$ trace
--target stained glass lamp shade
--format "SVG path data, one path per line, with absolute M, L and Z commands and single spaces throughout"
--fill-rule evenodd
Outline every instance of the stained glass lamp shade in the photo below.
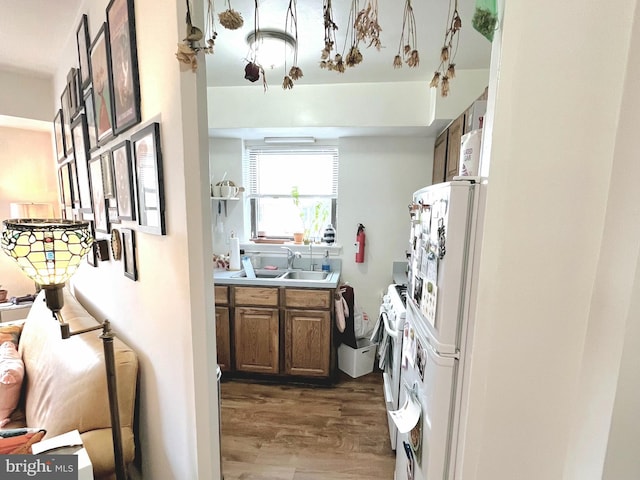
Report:
M 52 311 L 59 311 L 62 305 L 57 306 L 53 303 L 53 297 L 63 298 L 60 291 L 65 283 L 76 271 L 83 257 L 90 249 L 93 241 L 88 222 L 59 219 L 11 219 L 3 221 L 4 227 L 1 241 L 1 245 L 6 254 L 13 258 L 22 269 L 25 274 L 46 290 L 47 304 Z

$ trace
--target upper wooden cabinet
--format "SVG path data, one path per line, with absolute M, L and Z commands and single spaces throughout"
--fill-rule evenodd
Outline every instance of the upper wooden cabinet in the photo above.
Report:
M 448 140 L 446 166 L 446 174 L 445 181 L 449 181 L 453 179 L 453 177 L 458 175 L 459 170 L 460 150 L 463 128 L 465 121 L 465 114 L 463 114 L 452 122 L 448 129 Z
M 435 141 L 434 146 L 433 166 L 432 175 L 432 184 L 435 184 L 451 180 L 458 175 L 460 163 L 460 153 L 462 136 L 472 130 L 473 120 L 477 118 L 478 112 L 485 113 L 481 108 L 486 108 L 486 100 L 488 96 L 488 89 L 485 89 L 484 93 L 466 110 L 458 117 L 450 123 L 448 127 L 439 134 Z

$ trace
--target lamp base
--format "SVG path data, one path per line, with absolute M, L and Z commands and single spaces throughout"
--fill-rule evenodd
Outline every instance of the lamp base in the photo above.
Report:
M 53 312 L 59 312 L 62 308 L 64 304 L 63 289 L 64 285 L 57 284 L 55 285 L 43 285 L 42 287 L 45 291 L 45 296 L 47 307 Z

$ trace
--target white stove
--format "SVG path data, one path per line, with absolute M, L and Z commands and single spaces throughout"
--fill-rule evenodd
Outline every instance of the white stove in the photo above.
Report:
M 379 366 L 383 372 L 384 392 L 387 412 L 399 409 L 399 399 L 403 332 L 406 315 L 406 285 L 391 284 L 388 288 L 380 308 L 380 316 L 379 323 L 384 324 L 384 331 L 378 348 Z M 388 413 L 388 421 L 390 438 L 392 449 L 396 449 L 397 428 Z

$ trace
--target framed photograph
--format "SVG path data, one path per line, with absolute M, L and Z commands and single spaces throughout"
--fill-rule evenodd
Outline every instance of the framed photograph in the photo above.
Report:
M 111 151 L 113 166 L 118 213 L 119 220 L 135 220 L 134 187 L 133 174 L 130 147 L 130 141 L 125 141 L 115 146 Z
M 65 149 L 63 128 L 62 111 L 63 110 L 59 109 L 54 118 L 54 129 L 56 150 L 57 160 L 59 164 L 64 160 L 65 156 Z
M 112 103 L 113 99 L 110 66 L 110 58 L 108 34 L 106 23 L 103 23 L 90 48 L 90 66 L 92 77 L 95 122 L 96 128 L 97 140 L 99 145 L 103 145 L 114 135 L 113 126 Z
M 110 150 L 101 154 L 100 158 L 102 165 L 103 192 L 105 198 L 110 199 L 115 198 L 115 191 L 113 177 L 113 170 Z
M 69 161 L 60 166 L 58 170 L 59 181 L 60 185 L 61 201 L 61 205 L 64 207 L 73 207 L 73 199 L 72 192 L 70 171 L 69 166 Z
M 88 148 L 90 152 L 94 151 L 98 147 L 96 127 L 95 123 L 95 119 L 93 97 L 93 92 L 90 86 L 86 91 L 84 95 L 84 102 L 88 136 Z
M 71 189 L 71 198 L 72 208 L 76 209 L 80 208 L 79 187 L 78 182 L 78 178 L 75 160 L 72 160 L 67 163 L 69 173 Z
M 76 119 L 71 126 L 74 153 L 78 184 L 78 206 L 82 212 L 90 213 L 92 211 L 91 200 L 91 192 L 89 184 L 88 162 L 89 154 L 88 146 L 89 140 L 87 122 L 87 118 L 85 114 L 81 114 Z
M 140 93 L 135 26 L 134 5 L 133 0 L 111 0 L 106 11 L 107 15 L 108 37 L 110 42 L 111 60 L 111 67 L 114 99 L 113 104 L 113 127 L 116 135 L 139 123 L 141 119 L 140 104 Z
M 131 136 L 132 147 L 135 170 L 137 201 L 137 210 L 138 224 L 142 227 L 137 230 L 153 234 L 162 235 L 166 234 L 164 209 L 165 211 L 164 198 L 162 160 L 159 123 L 152 123 Z
M 69 96 L 70 112 L 70 118 L 69 123 L 71 123 L 79 111 L 80 103 L 78 96 L 79 91 L 77 87 L 77 68 L 71 68 L 67 75 L 67 88 Z
M 122 240 L 121 244 L 122 248 L 124 263 L 124 275 L 132 280 L 137 281 L 138 277 L 136 259 L 135 236 L 135 231 L 128 229 L 121 229 L 122 236 Z
M 107 201 L 104 197 L 103 189 L 102 168 L 102 164 L 99 156 L 89 160 L 88 164 L 92 203 L 92 207 L 94 218 L 94 224 L 96 232 L 109 233 L 109 221 L 107 208 Z
M 86 258 L 88 264 L 94 267 L 98 267 L 97 251 L 96 246 L 96 242 L 94 241 L 89 252 L 87 254 Z M 95 232 L 94 221 L 89 220 L 89 227 L 92 237 L 96 238 L 95 237 Z
M 91 74 L 89 60 L 89 46 L 90 42 L 88 26 L 88 18 L 86 14 L 83 14 L 79 25 L 76 32 L 79 72 L 81 91 L 88 87 L 91 81 Z
M 69 155 L 73 150 L 70 127 L 71 123 L 71 103 L 69 91 L 68 86 L 65 88 L 61 97 L 62 117 L 62 128 L 64 139 L 64 152 L 65 156 Z

